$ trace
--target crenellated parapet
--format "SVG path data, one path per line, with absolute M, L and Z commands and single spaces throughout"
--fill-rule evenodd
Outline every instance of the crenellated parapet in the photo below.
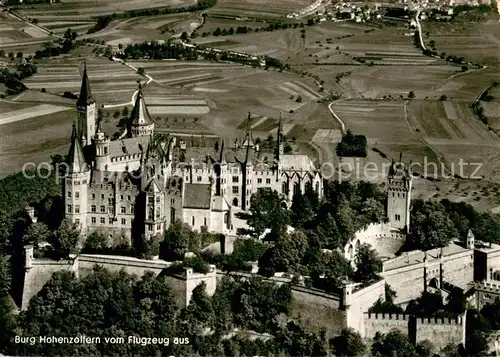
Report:
M 408 321 L 411 317 L 413 315 L 403 313 L 399 314 L 395 313 L 396 314 L 384 313 L 365 313 L 364 316 L 366 321 L 373 320 L 403 320 Z
M 462 325 L 463 321 L 463 316 L 459 315 L 452 317 L 426 317 L 428 318 L 421 317 L 417 318 L 417 324 L 420 325 Z

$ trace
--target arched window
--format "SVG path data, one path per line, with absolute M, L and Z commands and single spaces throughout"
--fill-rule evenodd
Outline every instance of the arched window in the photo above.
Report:
M 232 205 L 236 207 L 238 207 L 238 199 L 236 198 L 234 198 L 232 202 Z

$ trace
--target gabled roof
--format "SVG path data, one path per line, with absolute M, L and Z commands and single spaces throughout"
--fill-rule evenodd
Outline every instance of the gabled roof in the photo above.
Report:
M 79 97 L 77 102 L 77 106 L 82 107 L 95 103 L 95 101 L 93 98 L 91 93 L 90 84 L 87 73 L 86 64 L 84 66 L 84 70 L 82 79 L 82 83 Z
M 131 113 L 129 120 L 129 124 L 132 126 L 137 126 L 150 125 L 154 123 L 148 111 L 147 107 L 145 103 L 143 94 L 140 88 L 139 88 L 134 106 Z
M 85 160 L 82 147 L 78 139 L 76 129 L 76 125 L 73 123 L 71 142 L 70 148 L 67 157 L 67 163 L 69 166 L 69 173 L 84 172 L 88 170 L 88 166 Z
M 189 208 L 210 209 L 211 199 L 211 184 L 196 184 L 186 183 L 185 185 L 184 198 L 184 208 Z

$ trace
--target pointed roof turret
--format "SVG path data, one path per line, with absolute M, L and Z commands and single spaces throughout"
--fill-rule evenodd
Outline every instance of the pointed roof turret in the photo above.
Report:
M 138 126 L 149 125 L 153 124 L 153 121 L 149 113 L 146 105 L 144 99 L 140 82 L 139 81 L 138 91 L 135 103 L 130 116 L 129 121 L 130 125 L 134 126 Z
M 80 93 L 77 103 L 78 108 L 79 107 L 84 107 L 95 103 L 95 102 L 92 96 L 91 92 L 89 79 L 87 73 L 86 63 L 84 63 L 84 68 Z
M 67 157 L 67 163 L 69 167 L 68 173 L 84 172 L 88 170 L 88 166 L 85 159 L 80 141 L 78 140 L 76 126 L 77 125 L 73 124 L 70 148 Z

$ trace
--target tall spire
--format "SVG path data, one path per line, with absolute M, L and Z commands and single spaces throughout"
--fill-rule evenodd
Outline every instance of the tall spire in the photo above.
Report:
M 245 138 L 243 143 L 243 147 L 247 147 L 249 146 L 253 147 L 253 142 L 251 132 L 251 124 L 250 126 L 251 120 L 251 112 L 248 112 L 248 116 L 246 121 Z
M 91 92 L 89 79 L 87 73 L 86 62 L 84 62 L 84 68 L 81 87 L 80 94 L 77 102 L 77 106 L 80 107 L 85 107 L 91 104 L 95 103 L 95 102 L 92 96 Z
M 77 136 L 77 131 L 76 126 L 74 123 L 72 129 L 71 143 L 69 151 L 67 157 L 67 163 L 69 167 L 68 173 L 73 173 L 84 172 L 88 170 L 88 166 L 85 160 L 82 147 L 79 140 Z
M 138 90 L 135 103 L 130 116 L 129 122 L 132 126 L 136 126 L 147 125 L 153 124 L 153 121 L 147 109 L 142 91 L 142 87 L 139 81 Z

